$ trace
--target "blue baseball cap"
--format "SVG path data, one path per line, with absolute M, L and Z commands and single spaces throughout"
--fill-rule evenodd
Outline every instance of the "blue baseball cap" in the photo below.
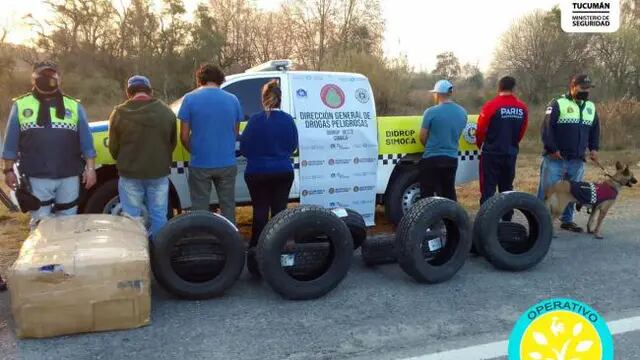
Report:
M 129 88 L 131 88 L 135 86 L 143 86 L 148 88 L 151 89 L 151 83 L 149 79 L 147 77 L 139 75 L 135 75 L 128 79 L 127 86 Z
M 453 91 L 453 85 L 450 81 L 446 80 L 443 79 L 436 82 L 432 91 L 431 89 L 430 92 L 434 93 L 445 94 L 452 93 Z

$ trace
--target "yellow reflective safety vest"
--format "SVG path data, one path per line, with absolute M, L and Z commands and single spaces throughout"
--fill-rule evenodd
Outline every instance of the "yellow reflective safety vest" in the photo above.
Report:
M 592 101 L 577 102 L 567 95 L 562 95 L 554 100 L 547 109 L 548 125 L 543 128 L 543 140 L 545 147 L 545 152 L 548 153 L 559 150 L 563 158 L 567 160 L 580 159 L 584 159 L 587 149 L 596 151 L 599 147 L 599 137 L 600 127 L 595 105 Z
M 15 100 L 18 112 L 18 119 L 21 131 L 41 127 L 37 123 L 37 119 L 41 102 L 31 94 L 20 97 Z M 64 129 L 77 130 L 77 126 L 79 119 L 78 111 L 79 109 L 79 102 L 64 95 L 63 97 L 65 112 L 64 118 L 58 118 L 57 116 L 55 107 L 50 107 L 51 127 Z
M 584 106 L 580 106 L 574 101 L 567 98 L 565 94 L 559 98 L 557 100 L 560 112 L 558 120 L 558 124 L 578 124 L 591 125 L 594 121 L 596 114 L 596 108 L 594 103 L 590 101 L 585 102 Z
M 19 164 L 21 172 L 30 177 L 56 179 L 77 176 L 82 172 L 84 166 L 78 131 L 79 114 L 80 106 L 78 101 L 63 95 L 63 101 L 65 113 L 61 119 L 57 116 L 55 106 L 51 105 L 49 110 L 50 118 L 49 122 L 38 124 L 38 116 L 41 104 L 39 100 L 30 93 L 14 99 L 17 112 L 17 119 L 20 127 L 19 152 Z

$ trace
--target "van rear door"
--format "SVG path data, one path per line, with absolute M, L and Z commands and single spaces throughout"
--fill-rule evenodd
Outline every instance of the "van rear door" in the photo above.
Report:
M 359 74 L 322 72 L 293 72 L 289 77 L 294 114 L 298 128 L 300 154 L 299 158 L 300 168 L 299 173 L 300 203 L 318 205 L 328 208 L 350 208 L 360 213 L 369 227 L 374 225 L 375 215 L 378 150 L 378 145 L 375 103 L 371 86 L 367 78 Z

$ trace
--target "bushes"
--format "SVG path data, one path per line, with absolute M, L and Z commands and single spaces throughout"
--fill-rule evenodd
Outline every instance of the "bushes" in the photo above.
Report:
M 633 148 L 637 148 L 640 144 L 640 101 L 634 100 L 626 98 L 616 101 L 606 101 L 597 105 L 598 114 L 601 124 L 601 148 L 609 150 L 617 150 Z

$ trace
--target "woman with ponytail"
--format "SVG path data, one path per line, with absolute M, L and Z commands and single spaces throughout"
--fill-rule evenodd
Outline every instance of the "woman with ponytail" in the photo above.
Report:
M 259 237 L 270 218 L 286 208 L 294 176 L 291 158 L 298 145 L 298 136 L 296 126 L 291 115 L 281 110 L 282 93 L 277 80 L 271 80 L 262 87 L 262 102 L 264 110 L 252 116 L 249 120 L 240 139 L 240 151 L 247 159 L 247 166 L 245 172 L 245 178 L 253 204 L 253 216 L 252 233 L 247 261 L 250 271 L 257 276 L 253 249 L 257 245 Z

